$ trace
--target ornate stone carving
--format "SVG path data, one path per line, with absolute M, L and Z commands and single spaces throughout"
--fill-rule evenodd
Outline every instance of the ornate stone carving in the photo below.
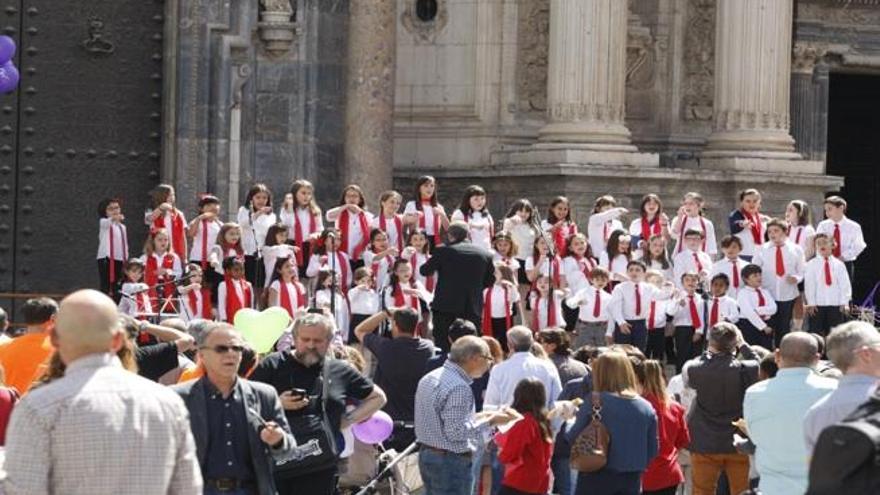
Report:
M 649 27 L 642 26 L 637 16 L 631 16 L 629 21 L 627 45 L 626 76 L 626 83 L 628 88 L 639 90 L 649 89 L 653 86 L 655 71 L 655 40 Z
M 293 8 L 289 0 L 261 0 L 260 2 L 263 7 L 266 11 L 277 12 L 286 12 L 289 14 L 293 14 Z
M 547 110 L 547 77 L 549 50 L 550 4 L 549 0 L 521 0 L 518 7 L 518 27 L 517 84 L 518 106 L 520 111 L 527 112 L 542 112 Z
M 685 49 L 684 58 L 684 87 L 682 115 L 683 119 L 706 121 L 711 120 L 713 115 L 715 56 L 715 22 L 716 0 L 689 0 L 684 45 Z
M 285 53 L 289 50 L 298 31 L 298 25 L 292 21 L 295 12 L 289 0 L 259 0 L 263 8 L 260 14 L 260 20 L 258 24 L 260 36 L 268 53 L 278 55 Z
M 436 14 L 432 20 L 428 21 L 424 21 L 416 14 L 416 0 L 406 0 L 404 8 L 400 18 L 402 25 L 406 31 L 413 35 L 416 43 L 422 43 L 429 44 L 434 42 L 438 33 L 444 29 L 448 22 L 448 8 L 447 4 L 448 0 L 437 0 L 436 10 Z
M 812 73 L 817 62 L 824 57 L 828 49 L 826 45 L 813 44 L 809 43 L 798 43 L 793 46 L 792 55 L 792 71 L 799 73 Z
M 880 0 L 816 0 L 812 1 L 799 1 L 797 8 L 797 20 L 811 20 L 818 21 L 828 24 L 845 24 L 877 26 L 880 22 Z
M 89 18 L 88 38 L 82 42 L 83 48 L 92 55 L 107 55 L 112 54 L 115 50 L 115 44 L 107 40 L 104 36 L 104 21 L 98 17 Z

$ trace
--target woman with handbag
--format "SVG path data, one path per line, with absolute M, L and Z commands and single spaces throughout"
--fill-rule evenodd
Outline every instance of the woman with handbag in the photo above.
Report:
M 571 466 L 579 471 L 575 495 L 637 495 L 641 493 L 641 475 L 658 451 L 657 420 L 652 405 L 638 394 L 637 381 L 632 364 L 624 353 L 617 351 L 608 351 L 593 361 L 593 392 L 590 403 L 586 403 L 580 408 L 574 425 L 567 435 L 572 445 Z
M 536 378 L 525 378 L 519 382 L 514 391 L 512 409 L 522 416 L 506 432 L 496 434 L 495 441 L 499 448 L 498 459 L 504 466 L 504 474 L 498 495 L 546 495 L 551 487 L 551 460 L 553 448 L 553 434 L 546 406 L 547 402 L 544 384 Z

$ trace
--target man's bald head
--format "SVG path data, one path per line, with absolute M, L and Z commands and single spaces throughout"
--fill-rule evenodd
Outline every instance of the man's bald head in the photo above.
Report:
M 777 351 L 777 361 L 780 368 L 813 367 L 817 362 L 819 358 L 818 351 L 818 344 L 815 338 L 808 333 L 804 332 L 793 332 L 784 336 Z
M 64 298 L 60 304 L 55 331 L 55 344 L 65 364 L 87 354 L 116 351 L 120 342 L 121 329 L 118 318 L 116 305 L 106 294 L 93 290 L 80 290 Z

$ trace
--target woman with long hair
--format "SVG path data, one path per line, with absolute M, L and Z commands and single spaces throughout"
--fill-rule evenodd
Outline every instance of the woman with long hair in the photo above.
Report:
M 504 466 L 504 474 L 501 484 L 499 495 L 536 495 L 549 493 L 551 474 L 550 464 L 553 447 L 552 438 L 553 434 L 546 406 L 546 392 L 542 382 L 535 378 L 525 378 L 519 382 L 514 391 L 512 408 L 523 416 L 507 432 L 496 434 L 495 441 L 499 448 L 498 459 Z
M 657 432 L 657 419 L 651 404 L 639 396 L 637 379 L 631 362 L 627 355 L 617 350 L 610 350 L 593 361 L 593 391 L 599 394 L 601 420 L 608 432 L 614 447 L 608 450 L 606 466 L 596 472 L 578 472 L 575 495 L 637 495 L 641 493 L 641 476 L 658 451 Z M 585 405 L 580 408 L 574 425 L 568 433 L 568 440 L 574 445 L 578 436 L 594 417 L 589 397 Z

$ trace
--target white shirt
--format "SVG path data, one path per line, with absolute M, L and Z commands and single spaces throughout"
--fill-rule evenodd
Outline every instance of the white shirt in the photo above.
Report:
M 280 307 L 282 306 L 281 299 L 281 284 L 285 283 L 292 311 L 295 315 L 299 309 L 308 307 L 308 296 L 304 286 L 292 282 L 284 282 L 280 279 L 278 279 L 269 284 L 269 289 L 274 291 L 277 296 L 277 300 L 273 303 L 270 299 L 270 305 Z M 299 301 L 299 294 L 302 293 L 302 302 L 300 306 Z
M 277 222 L 275 213 L 263 214 L 252 213 L 248 208 L 243 206 L 238 209 L 237 221 L 241 227 L 242 234 L 241 241 L 245 254 L 250 255 L 254 255 L 265 243 L 266 236 L 269 228 Z
M 521 380 L 527 378 L 537 378 L 545 387 L 548 408 L 552 406 L 561 391 L 561 385 L 559 375 L 555 366 L 551 361 L 538 358 L 527 352 L 515 352 L 506 360 L 496 365 L 491 369 L 484 399 L 484 410 L 494 410 L 512 404 L 514 391 Z
M 405 245 L 403 220 L 401 215 L 395 215 L 392 217 L 385 217 L 385 228 L 381 230 L 386 233 L 389 247 L 398 248 L 401 252 Z M 381 215 L 375 215 L 370 223 L 370 228 L 380 228 Z M 400 219 L 400 229 L 398 229 L 396 219 Z M 397 243 L 399 239 L 401 243 Z
M 686 216 L 683 222 L 681 216 L 676 216 L 672 221 L 669 231 L 671 236 L 676 242 L 673 253 L 678 253 L 684 250 L 682 234 L 688 230 L 693 230 L 704 231 L 704 240 L 702 249 L 713 258 L 717 253 L 717 245 L 715 231 L 713 223 L 708 218 L 700 216 L 691 217 Z
M 695 328 L 696 333 L 704 333 L 706 313 L 706 304 L 702 297 L 698 294 L 690 295 L 685 294 L 670 302 L 667 308 L 667 314 L 673 317 L 672 324 L 677 327 L 693 327 L 694 323 L 691 312 L 690 301 L 693 299 L 699 319 L 699 326 Z M 684 306 L 680 303 L 684 301 Z
M 682 275 L 688 272 L 693 272 L 705 276 L 712 272 L 713 266 L 711 257 L 706 253 L 701 251 L 697 252 L 685 249 L 674 256 L 673 261 L 673 281 L 678 288 L 683 288 L 682 281 Z
M 352 315 L 372 315 L 379 311 L 379 299 L 376 290 L 372 288 L 364 288 L 357 286 L 348 291 L 348 296 Z
M 292 246 L 287 244 L 280 244 L 282 245 L 266 246 L 262 246 L 261 251 L 262 257 L 265 269 L 265 285 L 267 288 L 272 277 L 276 263 L 279 258 L 289 258 L 296 268 L 296 257 Z
M 827 259 L 831 273 L 831 286 L 826 285 L 825 270 L 826 259 L 820 255 L 810 260 L 806 265 L 804 280 L 804 304 L 812 306 L 840 306 L 847 305 L 852 297 L 852 289 L 849 274 L 844 263 L 832 255 Z
M 572 296 L 565 300 L 566 305 L 571 309 L 579 308 L 579 312 L 578 319 L 585 322 L 607 322 L 611 317 L 608 308 L 613 296 L 604 290 L 598 289 L 591 286 L 587 286 L 580 289 Z M 599 316 L 595 316 L 595 304 L 598 296 L 600 309 Z
M 451 221 L 465 221 L 469 226 L 470 237 L 472 244 L 481 246 L 488 250 L 491 250 L 491 243 L 494 227 L 494 222 L 490 213 L 485 209 L 481 212 L 472 212 L 466 220 L 461 210 L 456 209 L 451 218 Z
M 811 250 L 807 248 L 812 242 L 813 237 L 815 236 L 816 232 L 812 225 L 794 225 L 790 227 L 788 239 L 800 247 L 806 253 Z
M 649 330 L 658 329 L 662 330 L 665 328 L 667 319 L 667 311 L 670 305 L 674 304 L 674 300 L 660 300 L 652 299 L 649 304 L 648 315 L 646 319 L 646 325 Z M 651 304 L 654 308 L 652 319 Z
M 622 223 L 617 219 L 626 212 L 624 208 L 612 208 L 602 212 L 593 214 L 589 217 L 587 233 L 590 246 L 594 256 L 600 253 L 606 252 L 606 248 L 608 237 L 616 230 L 624 230 Z
M 726 257 L 717 261 L 713 265 L 709 279 L 711 280 L 716 274 L 723 274 L 727 276 L 729 285 L 727 295 L 735 299 L 740 289 L 746 285 L 741 275 L 742 269 L 749 263 L 738 257 L 733 261 Z M 737 279 L 734 278 L 734 270 L 737 274 Z M 734 282 L 738 282 L 738 286 L 734 286 Z
M 513 272 L 515 277 L 520 267 L 520 263 L 515 257 L 505 258 L 501 256 L 498 252 L 493 251 L 493 260 L 497 263 L 501 263 L 509 267 Z
M 761 288 L 754 288 L 746 286 L 739 291 L 737 300 L 740 310 L 740 317 L 746 319 L 754 327 L 759 330 L 764 329 L 767 325 L 766 321 L 777 312 L 777 307 L 776 303 L 768 291 Z M 758 290 L 763 295 L 764 305 L 759 305 Z
M 608 270 L 612 275 L 616 274 L 626 276 L 627 272 L 627 266 L 630 260 L 623 254 L 617 254 L 614 259 L 609 261 L 609 258 L 607 252 L 601 252 L 599 259 L 599 266 L 600 266 Z M 612 280 L 617 280 L 618 279 L 612 276 Z
M 164 227 L 168 234 L 170 247 L 175 245 L 175 234 L 173 226 L 173 216 L 176 211 L 184 228 L 185 233 L 187 223 L 185 217 L 182 212 L 181 212 L 175 208 L 169 211 L 164 214 Z M 152 216 L 154 210 L 149 209 L 145 211 L 145 224 L 148 226 L 152 226 L 154 222 Z M 184 239 L 184 247 L 186 244 L 186 239 Z
M 853 261 L 863 252 L 867 245 L 864 239 L 861 227 L 859 224 L 844 216 L 840 223 L 836 223 L 829 219 L 822 220 L 816 228 L 816 232 L 827 234 L 829 237 L 834 238 L 835 225 L 839 225 L 840 235 L 840 245 L 841 259 L 846 262 Z
M 388 285 L 390 277 L 390 272 L 395 262 L 395 257 L 388 255 L 376 260 L 376 253 L 368 250 L 363 253 L 363 259 L 366 267 L 370 268 L 373 272 L 373 274 L 377 288 L 381 289 Z
M 144 283 L 138 283 L 126 282 L 122 284 L 120 291 L 122 295 L 119 302 L 118 307 L 120 313 L 135 317 L 139 316 L 138 302 L 140 303 L 143 313 L 152 313 L 153 311 L 148 291 L 149 289 L 148 285 Z
M 433 207 L 428 203 L 424 203 L 421 212 L 424 216 L 424 229 L 429 237 L 433 237 L 437 230 L 440 226 L 438 222 L 440 218 L 435 218 Z M 404 209 L 404 214 L 408 214 L 419 213 L 415 201 L 408 201 Z M 435 207 L 444 213 L 445 211 L 442 205 L 439 204 Z M 422 225 L 420 221 L 418 225 Z
M 231 323 L 228 319 L 228 315 L 226 313 L 226 303 L 227 295 L 225 282 L 221 282 L 218 286 L 218 306 L 217 310 L 218 314 L 218 320 Z M 252 285 L 243 279 L 241 280 L 250 289 L 251 297 L 250 305 L 246 304 L 245 296 L 242 284 L 233 284 L 238 300 L 242 302 L 241 308 L 254 308 L 255 297 Z
M 412 288 L 418 291 L 419 295 L 414 297 L 417 301 L 413 302 L 413 296 L 408 295 L 405 293 L 401 294 L 403 295 L 405 305 L 414 309 L 419 313 L 420 322 L 422 318 L 421 305 L 418 300 L 423 300 L 429 305 L 433 299 L 433 295 L 425 289 L 425 288 L 419 281 L 413 281 L 412 286 L 404 286 L 403 289 Z M 392 308 L 397 306 L 394 295 L 394 287 L 388 284 L 383 291 L 384 305 L 385 308 Z
M 372 221 L 373 215 L 366 211 L 362 211 L 361 214 L 356 214 L 349 213 L 348 218 L 348 241 L 346 253 L 350 258 L 354 259 L 355 250 L 365 238 L 368 242 L 369 230 L 369 225 Z M 335 225 L 341 232 L 344 230 L 341 224 L 342 218 L 342 214 L 344 210 L 340 209 L 335 212 L 337 216 L 334 216 Z M 363 232 L 361 226 L 360 215 L 363 214 L 366 219 L 367 231 Z M 327 213 L 327 220 L 330 221 L 332 210 Z M 363 251 L 370 249 L 367 244 Z
M 529 256 L 525 261 L 525 271 L 529 272 L 537 269 L 538 276 L 547 275 L 552 279 L 556 273 L 555 269 L 550 268 L 550 257 L 545 256 L 543 261 L 536 267 L 535 264 L 535 260 L 534 256 Z M 563 261 L 558 255 L 553 258 L 556 262 L 561 282 L 564 276 Z
M 304 242 L 308 240 L 311 233 L 309 229 L 312 221 L 313 216 L 315 227 L 314 233 L 321 233 L 324 229 L 323 220 L 320 211 L 314 216 L 309 208 L 304 208 L 296 207 L 294 212 L 281 208 L 278 216 L 281 223 L 288 227 L 288 239 L 293 242 L 296 238 L 296 229 L 299 229 L 301 237 Z
M 349 308 L 344 297 L 339 290 L 335 290 L 334 307 L 335 310 L 334 321 L 336 325 L 335 333 L 342 335 L 343 339 L 347 340 L 350 328 L 350 315 Z M 331 305 L 331 297 L 329 289 L 320 289 L 315 292 L 315 304 L 317 307 L 329 309 Z
M 670 295 L 668 291 L 662 290 L 651 284 L 644 282 L 640 282 L 636 284 L 630 281 L 626 281 L 619 284 L 614 288 L 609 306 L 610 313 L 614 321 L 619 324 L 623 324 L 630 320 L 646 320 L 649 309 L 649 304 L 651 300 L 668 299 Z M 640 307 L 637 308 L 636 288 L 638 288 L 640 303 Z
M 536 332 L 549 326 L 548 311 L 547 313 L 548 305 L 547 299 L 539 297 L 533 292 L 529 297 L 532 315 L 537 314 L 538 324 L 539 328 L 531 328 Z M 562 291 L 557 290 L 554 295 L 552 304 L 550 305 L 553 311 L 556 326 L 563 326 L 565 324 L 561 306 L 564 295 Z M 533 320 L 529 320 L 529 326 L 533 326 Z
M 306 276 L 310 278 L 316 277 L 321 269 L 333 271 L 337 274 L 337 282 L 340 287 L 350 287 L 353 283 L 353 275 L 351 270 L 350 259 L 346 253 L 339 251 L 335 251 L 329 255 L 321 255 L 317 254 L 310 257 L 306 272 Z
M 533 249 L 537 234 L 533 226 L 527 223 L 520 222 L 516 222 L 510 217 L 503 220 L 503 230 L 509 232 L 517 245 L 518 249 L 516 254 L 516 258 L 523 260 L 532 255 Z
M 154 252 L 150 255 L 144 254 L 139 258 L 144 264 L 146 268 L 150 256 L 155 259 L 157 270 L 157 276 L 163 276 L 164 271 L 163 262 L 165 255 L 170 255 L 173 259 L 171 268 L 172 272 L 172 277 L 177 278 L 182 277 L 182 264 L 179 256 L 175 253 L 167 253 L 159 254 Z
M 204 294 L 201 290 L 185 291 L 180 290 L 180 298 L 183 304 L 183 311 L 181 311 L 180 316 L 186 323 L 194 319 L 201 319 L 204 312 L 205 303 Z M 192 291 L 195 295 L 196 299 L 195 307 L 191 304 L 189 295 Z
M 179 396 L 172 390 L 123 369 L 117 356 L 106 353 L 82 357 L 69 364 L 63 377 L 53 382 L 29 391 L 13 409 L 6 441 L 5 469 L 6 476 L 1 489 L 8 495 L 66 494 L 71 495 L 126 493 L 145 495 L 188 494 L 202 493 L 202 476 L 191 430 L 188 410 Z
M 224 271 L 222 266 L 224 259 L 231 257 L 237 257 L 238 255 L 237 250 L 230 248 L 224 253 L 222 248 L 219 244 L 215 244 L 211 249 L 211 254 L 209 254 L 209 260 L 216 273 L 223 275 Z
M 495 283 L 491 288 L 483 289 L 483 295 L 484 301 L 489 290 L 492 290 L 491 318 L 505 318 L 507 314 L 513 314 L 513 305 L 519 301 L 519 291 L 515 288 Z M 508 307 L 505 309 L 505 292 L 507 296 Z
M 562 270 L 571 293 L 575 293 L 584 288 L 590 288 L 589 278 L 589 274 L 596 266 L 596 261 L 588 257 L 583 257 L 579 260 L 572 256 L 567 256 L 563 261 Z
M 216 219 L 212 221 L 199 221 L 198 224 L 196 234 L 193 239 L 192 246 L 190 251 L 189 260 L 195 262 L 208 261 L 207 258 L 210 254 L 212 248 L 216 243 L 217 236 L 222 226 L 222 222 Z M 203 249 L 206 254 L 204 261 L 202 255 Z M 207 224 L 207 230 L 204 228 Z
M 705 324 L 703 325 L 707 328 L 711 328 L 712 324 L 711 318 L 712 316 L 712 311 L 717 303 L 718 309 L 718 319 L 715 323 L 724 321 L 736 324 L 740 318 L 738 302 L 730 296 L 726 296 L 716 297 L 713 296 L 708 299 L 708 304 Z
M 791 301 L 799 296 L 798 284 L 803 280 L 805 268 L 804 254 L 801 248 L 786 239 L 785 243 L 780 247 L 783 257 L 784 276 L 778 276 L 776 270 L 776 260 L 777 246 L 770 242 L 765 243 L 756 253 L 752 261 L 756 265 L 762 267 L 762 287 L 769 291 L 776 301 Z M 792 284 L 785 279 L 790 275 L 797 280 Z
M 760 218 L 760 224 L 758 227 L 758 232 L 760 241 L 756 245 L 754 238 L 752 228 L 743 228 L 738 232 L 733 235 L 739 239 L 742 246 L 741 255 L 746 256 L 753 256 L 764 242 L 766 232 L 767 222 L 770 220 L 764 215 L 758 212 L 752 215 L 752 219 L 756 217 Z M 750 220 L 746 218 L 743 214 L 743 220 Z M 738 210 L 741 215 L 743 210 Z
M 430 257 L 431 256 L 423 253 L 416 253 L 408 258 L 413 266 L 413 275 L 415 280 L 420 282 L 427 287 L 428 285 L 428 277 L 421 275 L 420 270 L 421 266 L 425 264 Z M 432 286 L 432 293 L 434 288 L 436 288 L 436 281 L 439 273 L 434 273 L 431 277 L 434 282 Z
M 113 259 L 119 261 L 126 261 L 128 251 L 126 226 L 124 224 L 115 222 L 107 218 L 101 218 L 99 221 L 99 241 L 96 259 L 110 258 L 110 232 L 113 228 Z

